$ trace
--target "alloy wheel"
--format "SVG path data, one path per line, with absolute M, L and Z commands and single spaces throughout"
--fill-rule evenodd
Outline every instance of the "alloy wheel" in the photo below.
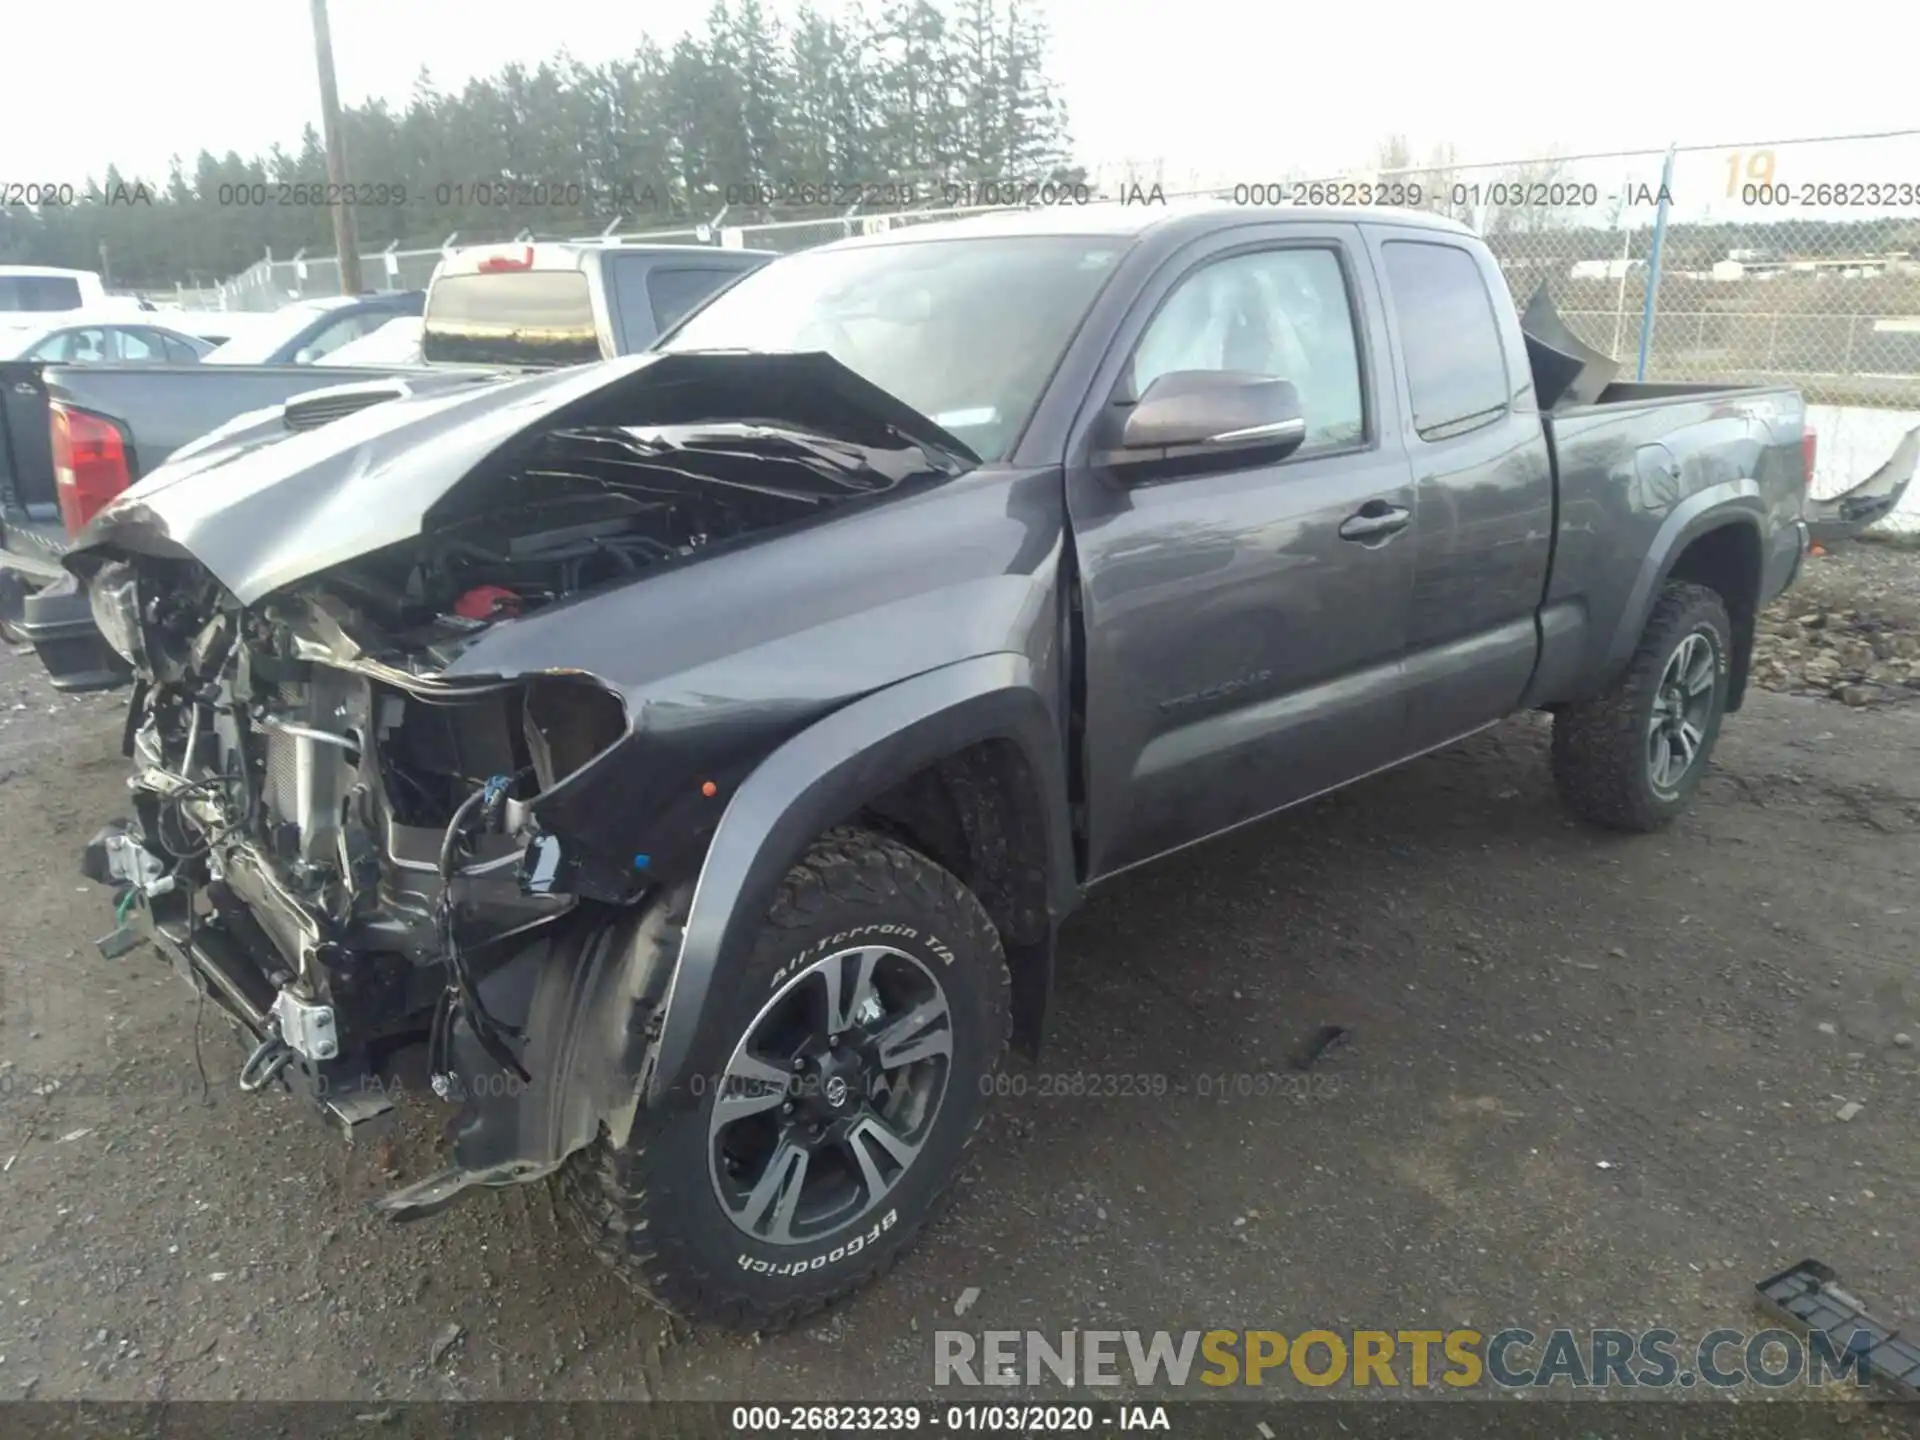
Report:
M 747 1026 L 715 1087 L 708 1136 L 709 1171 L 715 1193 L 735 1227 L 762 1243 L 794 1245 L 818 1242 L 858 1223 L 900 1185 L 931 1134 L 949 1083 L 953 1059 L 952 1013 L 940 980 L 921 960 L 887 945 L 841 950 L 812 963 L 787 980 Z
M 1688 632 L 1669 657 L 1656 690 L 1647 733 L 1648 778 L 1657 794 L 1672 794 L 1700 758 L 1717 697 L 1719 658 L 1713 638 L 1704 628 Z

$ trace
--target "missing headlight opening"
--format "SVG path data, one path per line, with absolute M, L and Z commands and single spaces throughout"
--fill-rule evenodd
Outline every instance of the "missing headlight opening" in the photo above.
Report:
M 593 682 L 567 677 L 539 677 L 524 687 L 523 732 L 540 789 L 545 790 L 577 771 L 620 740 L 626 731 L 626 715 L 619 698 Z
M 487 680 L 465 687 L 425 674 L 417 647 L 376 655 L 358 648 L 342 625 L 360 618 L 320 593 L 289 597 L 248 612 L 236 606 L 206 577 L 178 565 L 154 589 L 166 596 L 142 616 L 150 677 L 130 734 L 140 832 L 163 864 L 169 891 L 190 897 L 180 920 L 233 928 L 254 942 L 229 952 L 232 988 L 266 1012 L 280 988 L 293 988 L 300 1005 L 332 1006 L 341 1040 L 375 1042 L 406 1029 L 414 1004 L 446 957 L 447 894 L 457 880 L 460 920 L 481 938 L 554 917 L 573 905 L 569 895 L 522 893 L 513 863 L 542 833 L 529 802 L 625 730 L 619 699 L 587 681 L 566 681 L 561 690 L 596 697 L 570 722 L 563 697 L 535 701 L 554 682 Z M 489 806 L 477 816 L 469 801 L 484 792 Z M 562 736 L 558 746 L 540 734 L 540 723 Z

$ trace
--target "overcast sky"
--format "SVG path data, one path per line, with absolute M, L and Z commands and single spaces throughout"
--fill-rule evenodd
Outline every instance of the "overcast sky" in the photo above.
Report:
M 1591 5 L 1271 5 L 1252 0 L 1041 0 L 1054 32 L 1053 72 L 1067 101 L 1078 159 L 1096 168 L 1164 156 L 1170 177 L 1203 169 L 1212 180 L 1264 179 L 1296 166 L 1320 174 L 1367 161 L 1384 135 L 1405 131 L 1419 154 L 1450 140 L 1464 159 L 1504 160 L 1559 147 L 1562 153 L 1890 130 L 1914 125 L 1912 47 L 1892 19 L 1822 22 L 1818 13 L 1675 1 L 1651 11 Z M 292 144 L 318 111 L 307 0 L 7 0 L 0 28 L 0 181 L 80 182 L 109 162 L 161 179 L 170 155 Z M 699 22 L 708 0 L 523 0 L 330 0 L 337 68 L 345 101 L 380 95 L 402 104 L 422 63 L 444 89 L 515 59 L 533 62 L 565 46 L 588 62 L 628 53 L 646 32 L 665 44 Z M 1920 180 L 1912 139 L 1833 152 L 1779 152 L 1779 180 Z M 1685 158 L 1674 189 L 1689 211 L 1725 192 L 1725 152 Z M 1585 171 L 1604 182 L 1630 168 L 1608 164 Z M 1633 178 L 1657 179 L 1657 162 L 1631 168 Z

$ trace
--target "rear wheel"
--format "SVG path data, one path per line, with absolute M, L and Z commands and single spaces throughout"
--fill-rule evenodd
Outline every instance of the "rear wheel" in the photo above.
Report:
M 1588 821 L 1612 829 L 1642 832 L 1663 828 L 1685 809 L 1706 768 L 1723 719 L 1729 683 L 1730 625 L 1725 605 L 1718 593 L 1697 585 L 1676 583 L 1665 586 L 1625 675 L 1608 694 L 1562 708 L 1554 719 L 1552 761 L 1556 783 L 1568 806 Z
M 743 972 L 728 986 L 730 1011 L 723 1033 L 693 1059 L 693 1103 L 641 1113 L 624 1141 L 609 1136 L 569 1160 L 558 1181 L 560 1199 L 598 1253 L 650 1297 L 681 1313 L 753 1331 L 783 1328 L 882 1272 L 905 1249 L 947 1189 L 978 1124 L 1008 1032 L 1009 977 L 997 935 L 979 902 L 950 873 L 905 846 L 866 832 L 839 831 L 822 838 L 789 873 Z

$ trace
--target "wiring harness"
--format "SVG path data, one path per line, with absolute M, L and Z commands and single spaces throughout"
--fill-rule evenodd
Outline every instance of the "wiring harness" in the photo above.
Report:
M 516 775 L 495 775 L 459 805 L 445 830 L 437 863 L 442 885 L 434 916 L 449 972 L 449 982 L 436 1009 L 429 1040 L 429 1070 L 433 1090 L 442 1100 L 454 1097 L 457 1081 L 452 1062 L 453 1030 L 463 1018 L 489 1057 L 524 1083 L 532 1078 L 506 1042 L 524 1039 L 524 1031 L 495 1019 L 486 1007 L 460 945 L 455 920 L 456 855 L 461 842 L 469 832 L 500 828 L 510 787 L 529 770 Z

